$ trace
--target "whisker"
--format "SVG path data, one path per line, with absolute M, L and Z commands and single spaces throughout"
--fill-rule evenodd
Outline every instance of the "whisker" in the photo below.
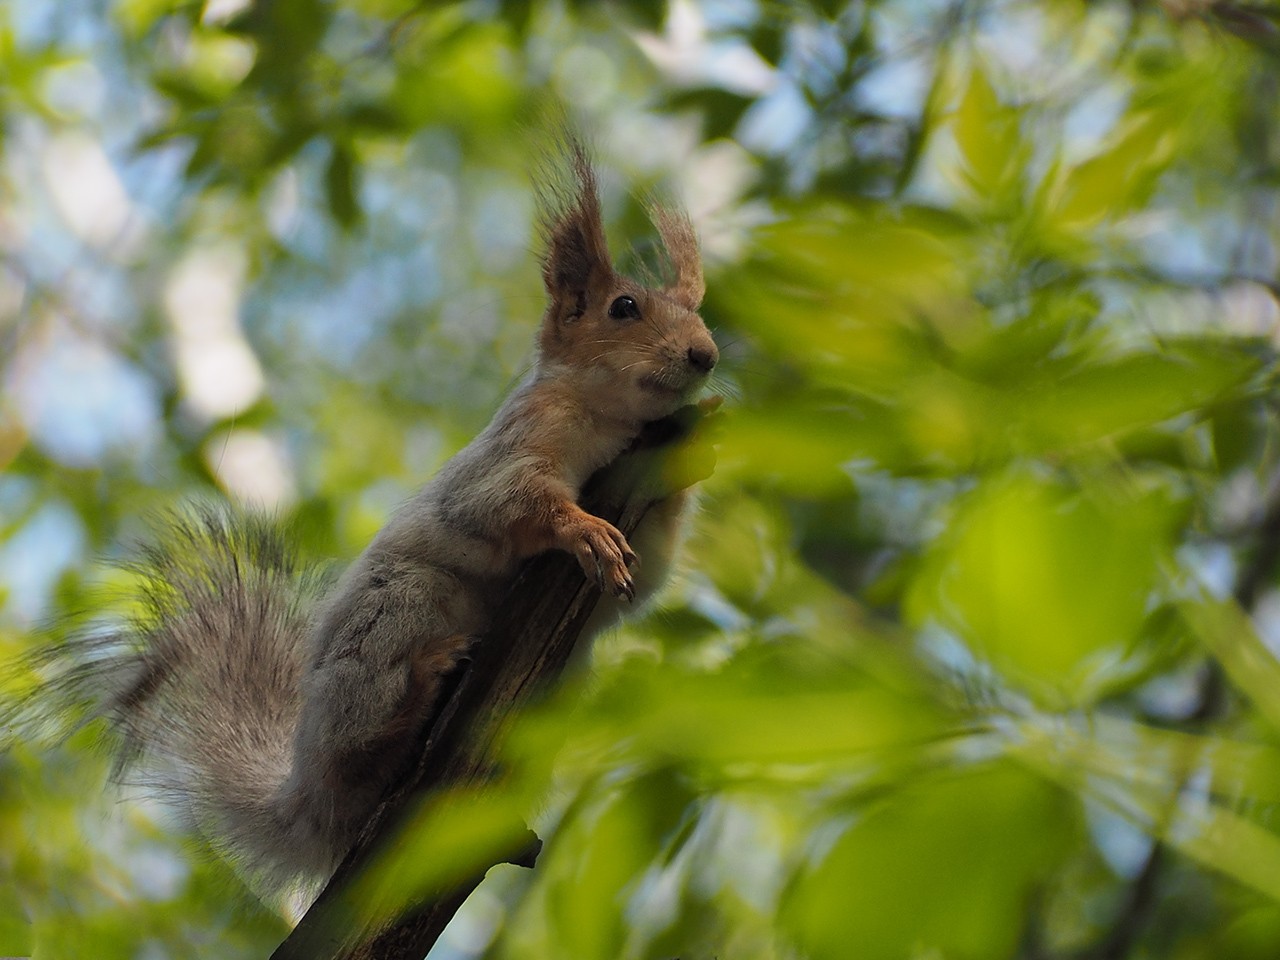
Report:
M 613 351 L 604 351 L 594 356 L 587 361 L 589 363 L 594 363 L 610 355 Z
M 736 402 L 740 402 L 743 396 L 743 392 L 740 386 L 726 381 L 716 380 L 708 383 L 707 388 L 711 393 L 724 399 Z

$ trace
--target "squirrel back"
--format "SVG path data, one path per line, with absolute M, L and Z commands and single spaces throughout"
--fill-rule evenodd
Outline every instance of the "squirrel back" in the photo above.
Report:
M 663 570 L 645 566 L 646 582 L 637 583 L 637 555 L 620 530 L 576 504 L 584 482 L 638 439 L 647 424 L 673 414 L 703 386 L 719 355 L 697 311 L 704 291 L 693 228 L 681 213 L 652 211 L 676 277 L 666 286 L 644 285 L 614 272 L 605 240 L 595 176 L 583 148 L 571 141 L 566 152 L 574 187 L 544 200 L 544 283 L 548 295 L 533 372 L 499 409 L 491 423 L 408 501 L 333 585 L 301 566 L 285 534 L 269 521 L 208 508 L 169 524 L 140 560 L 143 617 L 129 629 L 72 644 L 63 655 L 72 665 L 53 686 L 104 715 L 121 740 L 120 771 L 145 771 L 146 785 L 174 803 L 188 822 L 266 891 L 321 882 L 337 867 L 380 798 L 406 774 L 449 672 L 483 632 L 523 561 L 550 548 L 569 552 L 604 593 L 627 600 L 656 586 Z M 677 493 L 636 534 L 655 558 L 669 557 L 684 496 Z

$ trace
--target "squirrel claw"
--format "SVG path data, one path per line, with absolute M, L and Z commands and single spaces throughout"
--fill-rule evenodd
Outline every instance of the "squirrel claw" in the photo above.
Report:
M 628 565 L 638 562 L 638 557 L 631 549 L 622 533 L 606 521 L 588 516 L 574 534 L 576 541 L 573 549 L 586 576 L 594 581 L 601 591 L 620 597 L 625 596 L 634 597 L 635 587 L 628 571 Z
M 620 598 L 625 598 L 629 602 L 634 602 L 636 594 L 636 587 L 633 578 L 629 575 L 624 575 L 623 579 L 615 594 Z
M 598 585 L 602 592 L 606 592 L 620 599 L 625 599 L 630 602 L 634 600 L 636 589 L 635 582 L 625 568 L 612 570 L 608 578 L 601 576 L 598 580 Z

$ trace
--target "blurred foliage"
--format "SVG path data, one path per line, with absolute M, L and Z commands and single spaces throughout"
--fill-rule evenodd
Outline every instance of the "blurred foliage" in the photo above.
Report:
M 116 582 L 96 564 L 142 533 L 147 513 L 193 496 L 237 496 L 294 516 L 316 558 L 353 556 L 404 496 L 475 432 L 523 369 L 542 301 L 527 172 L 546 137 L 532 119 L 549 99 L 566 102 L 598 141 L 610 229 L 641 260 L 653 242 L 634 193 L 664 185 L 685 197 L 704 239 L 710 282 L 704 313 L 725 354 L 716 389 L 731 398 L 718 466 L 692 526 L 684 576 L 647 615 L 596 646 L 593 671 L 547 696 L 509 736 L 503 784 L 482 796 L 438 798 L 368 888 L 385 907 L 488 862 L 526 816 L 549 842 L 536 870 L 495 869 L 442 942 L 437 955 L 515 958 L 1271 958 L 1280 934 L 1280 438 L 1276 410 L 1279 29 L 1267 7 L 1137 0 L 736 0 L 504 2 L 67 0 L 0 7 L 0 654 L 17 653 Z M 115 802 L 88 730 L 57 749 L 29 743 L 0 756 L 0 953 L 44 957 L 265 956 L 287 928 L 150 804 Z

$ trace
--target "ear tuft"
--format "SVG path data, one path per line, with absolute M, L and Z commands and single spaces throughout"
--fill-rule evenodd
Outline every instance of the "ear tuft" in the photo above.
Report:
M 553 303 L 580 313 L 584 308 L 587 289 L 596 281 L 613 273 L 605 238 L 596 176 L 587 151 L 580 139 L 566 126 L 560 130 L 560 155 L 542 165 L 537 186 L 541 228 L 545 245 L 542 269 L 544 283 Z
M 650 217 L 659 232 L 669 261 L 675 273 L 675 280 L 664 289 L 676 301 L 690 310 L 697 311 L 705 293 L 705 287 L 698 241 L 693 225 L 687 214 L 677 208 L 661 205 L 651 199 L 647 205 Z

